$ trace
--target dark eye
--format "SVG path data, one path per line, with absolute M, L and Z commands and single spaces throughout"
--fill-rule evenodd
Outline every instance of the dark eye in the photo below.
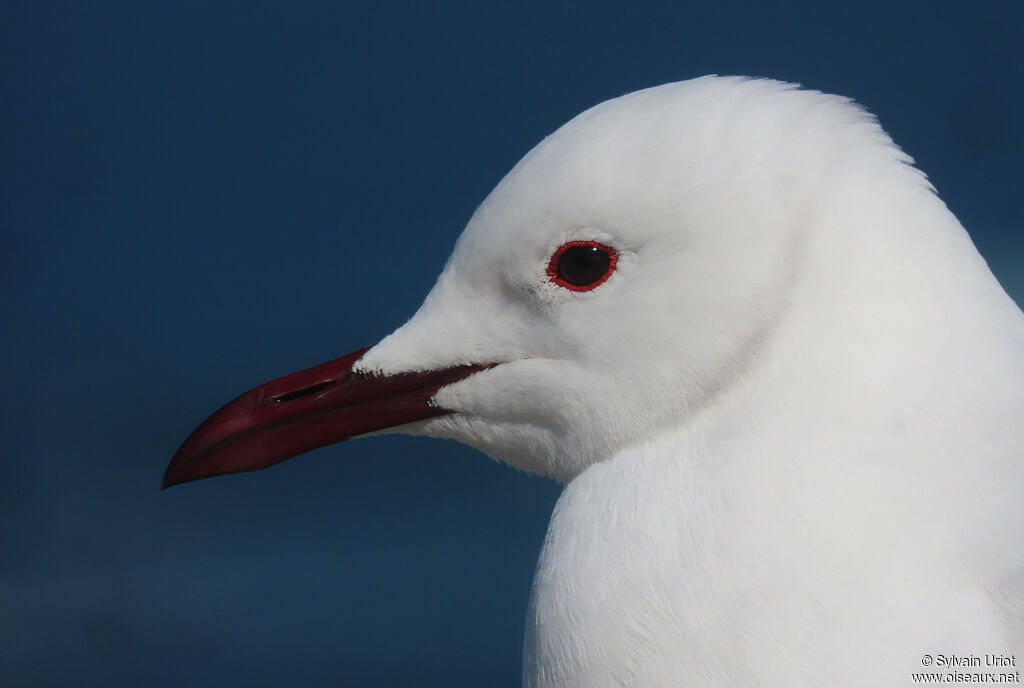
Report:
M 559 247 L 551 257 L 547 270 L 547 275 L 552 282 L 573 291 L 588 291 L 595 288 L 605 281 L 614 271 L 618 257 L 613 249 L 594 241 L 571 241 Z

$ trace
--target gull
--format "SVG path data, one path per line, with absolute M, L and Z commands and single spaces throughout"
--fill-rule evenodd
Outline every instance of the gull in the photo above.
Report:
M 315 448 L 359 435 L 390 432 L 452 438 L 510 465 L 563 483 L 537 567 L 526 622 L 522 683 L 529 688 L 640 686 L 902 686 L 943 658 L 1013 657 L 1024 645 L 1024 318 L 925 177 L 870 114 L 848 99 L 772 80 L 710 76 L 630 93 L 588 109 L 542 141 L 510 171 L 474 213 L 435 285 L 414 317 L 373 347 L 260 386 L 218 410 L 187 439 L 166 470 L 163 487 L 220 474 L 260 469 Z

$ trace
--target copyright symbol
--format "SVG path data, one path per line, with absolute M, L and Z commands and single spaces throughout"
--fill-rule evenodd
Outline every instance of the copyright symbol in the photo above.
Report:
M 922 657 L 921 662 L 922 666 L 931 666 L 933 663 L 933 657 L 927 654 Z

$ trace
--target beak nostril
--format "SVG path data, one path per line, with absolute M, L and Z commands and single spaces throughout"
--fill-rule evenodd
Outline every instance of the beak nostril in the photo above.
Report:
M 292 401 L 297 399 L 314 395 L 331 386 L 333 383 L 329 381 L 320 383 L 295 391 L 284 394 L 273 398 L 273 403 L 282 403 Z

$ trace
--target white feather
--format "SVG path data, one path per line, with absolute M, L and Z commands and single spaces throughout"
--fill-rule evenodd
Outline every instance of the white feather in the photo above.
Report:
M 439 391 L 434 402 L 456 413 L 401 428 L 407 432 L 455 438 L 512 465 L 565 482 L 539 562 L 527 624 L 523 683 L 532 688 L 626 686 L 907 686 L 925 654 L 1024 653 L 1024 317 L 994 278 L 962 227 L 870 115 L 848 100 L 773 81 L 707 77 L 633 93 L 593 107 L 538 145 L 507 175 L 473 216 L 433 291 L 415 317 L 363 357 L 361 370 L 387 373 L 482 361 L 502 364 Z M 613 277 L 592 292 L 574 293 L 550 283 L 544 271 L 553 249 L 570 239 L 594 239 L 615 248 L 621 257 Z

